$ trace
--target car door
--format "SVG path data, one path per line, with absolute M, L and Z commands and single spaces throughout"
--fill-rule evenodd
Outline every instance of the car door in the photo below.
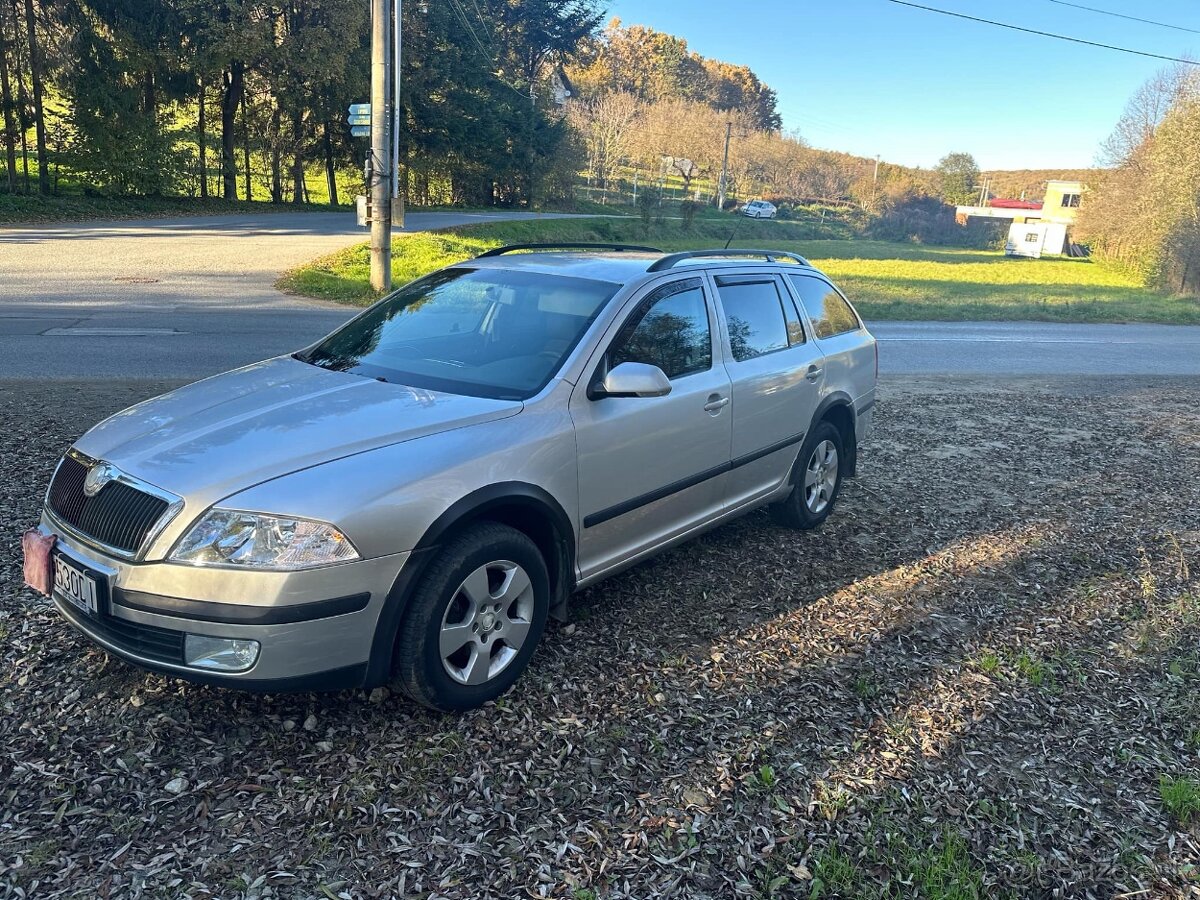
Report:
M 779 488 L 789 473 L 817 407 L 824 375 L 822 352 L 806 332 L 796 306 L 779 275 L 772 273 L 714 274 L 713 278 L 726 342 L 725 367 L 731 380 L 732 432 L 731 471 L 726 483 L 728 506 L 733 507 L 753 501 Z
M 580 539 L 578 557 L 581 579 L 602 574 L 720 514 L 723 496 L 721 480 L 729 465 L 731 430 L 729 383 L 714 336 L 718 333 L 715 313 L 704 278 L 693 275 L 658 285 L 626 307 L 626 316 L 609 333 L 571 396 L 570 411 L 576 433 L 579 476 Z M 670 379 L 671 393 L 660 397 L 597 397 L 593 386 L 621 362 L 639 362 L 659 366 Z
M 875 341 L 843 295 L 827 280 L 815 272 L 790 274 L 788 278 L 806 313 L 816 340 L 825 358 L 825 374 L 824 393 L 843 392 L 851 398 L 860 412 L 874 397 L 876 377 L 875 366 Z

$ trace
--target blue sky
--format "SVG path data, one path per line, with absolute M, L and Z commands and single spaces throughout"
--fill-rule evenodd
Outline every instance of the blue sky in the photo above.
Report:
M 1101 141 L 1109 134 L 1131 93 L 1166 62 L 1016 32 L 874 0 L 609 0 L 610 13 L 628 24 L 642 24 L 682 36 L 699 53 L 752 67 L 778 94 L 785 129 L 797 129 L 810 144 L 927 168 L 950 151 L 972 152 L 983 169 L 1082 167 L 1094 164 Z M 1080 10 L 1045 0 L 914 0 L 924 5 L 1169 56 L 1200 56 L 1200 34 L 1162 28 Z M 1084 5 L 1200 30 L 1199 0 L 1073 0 Z

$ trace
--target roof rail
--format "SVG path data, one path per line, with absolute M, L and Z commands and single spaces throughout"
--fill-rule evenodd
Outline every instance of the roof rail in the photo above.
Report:
M 663 257 L 652 264 L 649 268 L 648 272 L 657 272 L 671 269 L 678 263 L 689 259 L 702 258 L 720 258 L 763 257 L 769 262 L 774 263 L 779 258 L 789 259 L 802 266 L 811 266 L 807 259 L 797 254 L 786 251 L 775 250 L 741 249 L 724 249 L 689 251 L 674 253 Z
M 480 254 L 476 258 L 484 258 L 495 257 L 519 251 L 542 250 L 558 251 L 563 250 L 604 250 L 622 252 L 635 252 L 664 253 L 660 249 L 651 247 L 614 243 L 599 243 L 582 242 L 578 243 L 525 243 L 508 245 L 492 249 Z

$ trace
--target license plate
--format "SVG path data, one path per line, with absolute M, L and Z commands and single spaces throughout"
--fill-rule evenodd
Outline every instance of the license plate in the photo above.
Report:
M 63 598 L 82 611 L 94 616 L 99 614 L 97 581 L 85 572 L 75 567 L 60 554 L 54 556 L 55 570 L 55 591 Z

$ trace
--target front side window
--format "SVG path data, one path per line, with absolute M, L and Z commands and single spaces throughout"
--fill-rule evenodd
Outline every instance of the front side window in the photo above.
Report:
M 830 285 L 821 279 L 804 275 L 788 275 L 800 297 L 818 339 L 828 338 L 860 328 L 859 319 L 845 299 Z
M 297 358 L 312 365 L 414 387 L 498 399 L 528 399 L 546 385 L 620 286 L 613 283 L 518 270 L 457 267 L 438 272 L 405 286 L 355 318 Z
M 609 350 L 608 365 L 610 369 L 623 362 L 637 362 L 657 366 L 671 379 L 708 370 L 712 362 L 711 334 L 704 295 L 699 278 L 668 284 L 652 295 L 643 305 L 643 312 L 632 315 Z
M 789 347 L 789 330 L 778 287 L 772 278 L 718 278 L 717 283 L 729 333 L 731 350 L 736 361 L 744 361 Z

